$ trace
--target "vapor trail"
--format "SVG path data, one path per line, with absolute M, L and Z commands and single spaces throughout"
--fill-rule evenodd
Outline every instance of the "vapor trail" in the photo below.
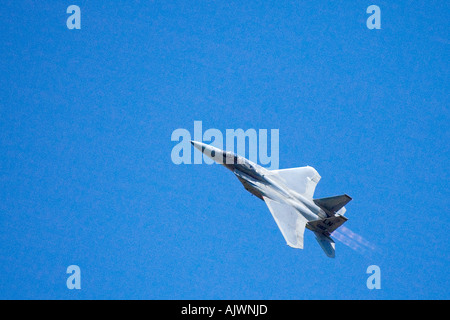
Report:
M 344 226 L 343 226 L 338 230 L 334 231 L 332 234 L 333 237 L 345 245 L 358 252 L 362 254 L 368 253 L 370 251 L 376 251 L 377 249 L 375 246 L 361 236 L 352 231 Z

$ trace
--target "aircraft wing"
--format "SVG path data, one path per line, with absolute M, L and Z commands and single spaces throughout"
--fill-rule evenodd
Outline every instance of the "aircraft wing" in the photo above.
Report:
M 270 171 L 275 175 L 279 177 L 286 185 L 288 187 L 300 194 L 312 199 L 316 186 L 320 180 L 322 178 L 315 169 L 309 166 L 301 167 L 285 169 L 276 170 Z
M 289 205 L 278 202 L 263 196 L 263 198 L 280 230 L 288 245 L 295 248 L 303 249 L 303 240 L 304 232 L 307 220 L 293 208 Z

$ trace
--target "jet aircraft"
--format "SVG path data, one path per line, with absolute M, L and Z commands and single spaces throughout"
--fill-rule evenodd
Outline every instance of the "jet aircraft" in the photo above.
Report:
M 269 170 L 240 156 L 197 141 L 191 141 L 194 147 L 218 163 L 223 165 L 234 173 L 247 191 L 264 201 L 268 207 L 284 238 L 290 247 L 303 249 L 305 227 L 313 232 L 317 241 L 327 256 L 331 258 L 335 258 L 335 241 L 330 237 L 333 232 L 349 219 L 343 216 L 346 211 L 344 206 L 353 199 L 346 194 L 326 198 L 314 199 L 313 195 L 317 184 L 321 177 L 315 169 L 309 166 L 277 170 Z

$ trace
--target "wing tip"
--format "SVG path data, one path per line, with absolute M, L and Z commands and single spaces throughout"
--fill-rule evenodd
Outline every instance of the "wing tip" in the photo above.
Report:
M 304 249 L 303 243 L 295 244 L 291 244 L 287 242 L 286 244 L 290 247 L 296 249 Z

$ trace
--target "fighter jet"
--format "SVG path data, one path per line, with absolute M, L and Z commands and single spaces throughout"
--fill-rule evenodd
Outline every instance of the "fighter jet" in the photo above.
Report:
M 319 244 L 327 256 L 331 258 L 335 258 L 335 243 L 329 235 L 349 219 L 343 216 L 346 211 L 344 206 L 353 199 L 346 194 L 326 198 L 314 199 L 313 195 L 317 184 L 321 177 L 315 169 L 309 166 L 277 170 L 269 170 L 240 156 L 197 141 L 191 141 L 194 147 L 218 163 L 223 165 L 234 173 L 247 191 L 264 201 L 268 207 L 286 242 L 290 247 L 303 249 L 304 235 L 305 228 L 311 230 Z

